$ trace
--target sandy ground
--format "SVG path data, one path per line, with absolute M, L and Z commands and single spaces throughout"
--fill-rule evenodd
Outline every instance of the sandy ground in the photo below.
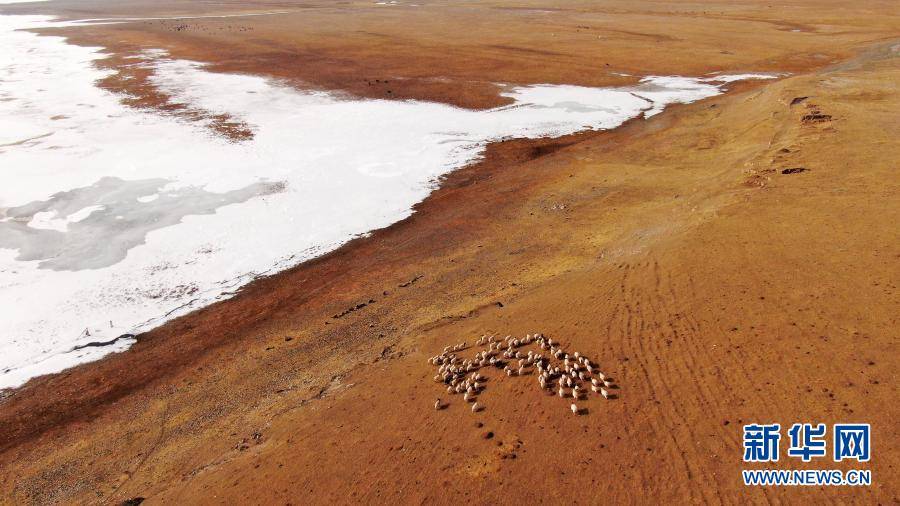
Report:
M 538 3 L 471 2 L 389 7 L 365 3 L 243 2 L 231 4 L 58 2 L 59 6 L 4 6 L 4 12 L 60 12 L 72 18 L 291 10 L 278 16 L 133 23 L 69 30 L 74 42 L 105 45 L 120 55 L 159 46 L 177 56 L 212 62 L 221 70 L 256 72 L 358 95 L 425 98 L 478 108 L 499 103 L 493 82 L 569 82 L 594 85 L 628 82 L 610 72 L 695 75 L 717 70 L 790 71 L 779 81 L 736 85 L 728 95 L 680 107 L 611 132 L 493 145 L 484 162 L 453 174 L 409 219 L 315 261 L 253 284 L 233 299 L 182 318 L 147 334 L 128 352 L 32 382 L 6 395 L 0 407 L 0 495 L 5 503 L 116 503 L 141 496 L 153 503 L 538 502 L 613 503 L 897 503 L 900 499 L 896 377 L 900 246 L 896 132 L 900 130 L 900 19 L 892 2 L 754 3 L 562 2 L 547 10 Z M 568 402 L 540 393 L 532 378 L 491 377 L 478 414 L 434 384 L 428 358 L 449 344 L 491 333 L 519 334 L 540 331 L 596 359 L 620 384 L 617 400 L 591 399 L 580 417 L 568 412 Z M 740 478 L 743 422 L 871 422 L 873 445 L 872 488 L 744 488 Z M 845 463 L 809 465 L 786 458 L 772 467 L 852 468 Z M 436 396 L 451 402 L 445 411 L 432 409 Z

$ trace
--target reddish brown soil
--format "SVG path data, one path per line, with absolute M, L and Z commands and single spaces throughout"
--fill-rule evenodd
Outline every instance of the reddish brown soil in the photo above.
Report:
M 254 30 L 211 35 L 216 21 L 196 21 L 203 29 L 173 31 L 165 24 L 138 23 L 70 31 L 74 42 L 106 44 L 120 52 L 153 45 L 230 70 L 258 72 L 367 96 L 381 96 L 362 82 L 376 78 L 408 83 L 392 89 L 392 97 L 427 98 L 480 107 L 498 103 L 492 87 L 459 82 L 613 82 L 595 74 L 601 51 L 616 72 L 697 74 L 718 69 L 792 71 L 784 80 L 736 86 L 733 92 L 609 132 L 530 142 L 514 141 L 492 146 L 484 163 L 453 173 L 411 218 L 312 262 L 248 286 L 239 295 L 145 334 L 130 351 L 31 382 L 0 403 L 0 496 L 8 503 L 114 503 L 134 497 L 169 503 L 525 502 L 636 503 L 898 503 L 897 335 L 900 211 L 896 170 L 900 70 L 898 18 L 888 2 L 836 3 L 808 0 L 779 8 L 763 3 L 615 3 L 563 2 L 561 9 L 539 14 L 534 3 L 436 4 L 433 11 L 363 5 L 260 4 L 259 10 L 296 9 L 291 15 L 240 21 Z M 541 394 L 533 379 L 491 375 L 479 415 L 434 383 L 427 359 L 448 345 L 488 333 L 519 334 L 541 331 L 596 359 L 621 387 L 616 401 L 586 400 L 587 413 L 576 418 L 562 399 Z M 747 422 L 867 422 L 873 424 L 873 459 L 872 488 L 746 488 L 742 482 L 741 430 Z M 181 13 L 186 3 L 124 4 L 120 12 Z M 775 468 L 848 468 L 852 465 L 782 459 Z M 572 27 L 605 26 L 590 52 Z M 103 4 L 86 2 L 65 14 L 97 16 Z M 451 403 L 444 411 L 433 410 L 435 396 Z

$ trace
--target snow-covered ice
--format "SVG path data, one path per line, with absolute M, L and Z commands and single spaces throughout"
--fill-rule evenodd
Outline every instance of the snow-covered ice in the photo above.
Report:
M 334 94 L 299 90 L 263 77 L 208 72 L 201 63 L 169 59 L 163 51 L 151 51 L 135 62 L 153 67 L 152 82 L 174 101 L 208 113 L 196 120 L 126 107 L 120 97 L 95 85 L 111 71 L 98 69 L 94 63 L 105 56 L 100 49 L 67 45 L 64 40 L 20 30 L 55 24 L 51 18 L 35 16 L 0 16 L 0 388 L 18 386 L 34 376 L 53 372 L 127 348 L 134 339 L 116 337 L 142 332 L 178 315 L 232 295 L 236 289 L 260 275 L 273 273 L 334 249 L 352 238 L 409 217 L 413 205 L 426 197 L 442 175 L 477 160 L 488 143 L 508 138 L 559 136 L 583 130 L 613 128 L 634 117 L 659 113 L 668 104 L 690 102 L 719 94 L 731 76 L 696 78 L 670 76 L 648 77 L 635 87 L 617 88 L 541 85 L 502 88 L 514 104 L 480 112 L 429 102 L 350 99 Z M 240 122 L 252 132 L 251 138 L 237 142 L 216 134 L 206 122 L 219 114 Z

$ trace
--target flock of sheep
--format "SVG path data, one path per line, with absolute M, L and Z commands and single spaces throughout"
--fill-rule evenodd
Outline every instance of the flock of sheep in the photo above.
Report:
M 447 394 L 462 394 L 465 401 L 472 403 L 471 412 L 478 412 L 484 408 L 477 401 L 478 395 L 484 391 L 487 378 L 477 371 L 490 367 L 503 370 L 508 377 L 536 374 L 541 390 L 552 394 L 555 390 L 560 398 L 571 398 L 576 401 L 586 398 L 588 394 L 585 385 L 590 384 L 590 390 L 608 399 L 616 397 L 609 390 L 615 387 L 612 379 L 599 370 L 588 358 L 576 351 L 570 355 L 555 341 L 540 334 L 528 335 L 521 339 L 510 336 L 500 339 L 490 336 L 483 336 L 474 343 L 477 348 L 488 347 L 477 352 L 472 359 L 463 359 L 459 353 L 468 348 L 466 343 L 445 347 L 442 353 L 429 359 L 429 363 L 438 368 L 434 381 L 446 385 Z M 535 344 L 544 351 L 523 353 L 522 348 Z M 437 411 L 447 406 L 437 397 L 434 407 Z M 581 410 L 574 401 L 570 407 L 573 414 L 580 414 Z M 557 365 L 551 365 L 554 358 Z

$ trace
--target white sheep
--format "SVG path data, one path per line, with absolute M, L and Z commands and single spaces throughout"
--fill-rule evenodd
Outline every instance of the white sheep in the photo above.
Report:
M 479 411 L 483 408 L 476 402 L 474 403 L 473 404 L 471 410 L 474 413 Z
M 442 408 L 442 404 L 440 398 L 437 398 L 434 404 L 434 408 L 435 410 L 439 410 Z
M 570 405 L 570 410 L 571 408 L 572 413 L 577 415 L 579 413 L 579 409 L 576 404 L 575 405 L 574 403 Z

